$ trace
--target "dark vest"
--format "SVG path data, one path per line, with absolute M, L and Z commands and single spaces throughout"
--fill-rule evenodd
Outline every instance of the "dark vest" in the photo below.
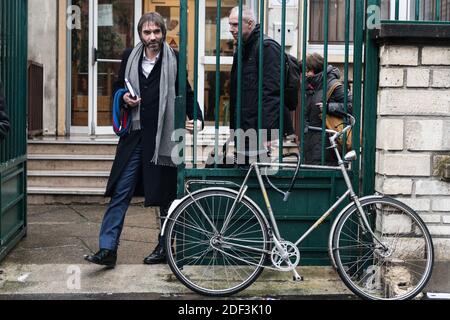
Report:
M 143 75 L 141 64 L 140 65 L 139 79 L 142 102 L 141 107 L 141 126 L 143 133 L 147 138 L 147 145 L 151 147 L 146 150 L 151 152 L 151 157 L 153 157 L 155 146 L 155 140 L 157 131 L 159 111 L 160 89 L 160 81 L 162 62 L 162 52 L 160 57 L 154 67 L 147 79 L 144 74 Z M 151 140 L 147 137 L 154 137 Z

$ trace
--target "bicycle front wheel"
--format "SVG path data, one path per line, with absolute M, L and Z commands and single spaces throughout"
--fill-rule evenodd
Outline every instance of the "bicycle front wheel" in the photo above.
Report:
M 375 197 L 361 201 L 362 208 L 366 215 L 375 237 L 368 231 L 363 222 L 359 210 L 354 205 L 345 212 L 337 223 L 333 236 L 332 249 L 338 272 L 344 282 L 355 294 L 365 299 L 398 300 L 411 299 L 421 292 L 431 275 L 434 256 L 432 240 L 429 232 L 425 224 L 416 212 L 401 202 L 387 197 L 381 198 Z
M 168 228 L 165 232 L 169 266 L 180 281 L 190 289 L 201 294 L 211 296 L 226 296 L 234 294 L 244 289 L 253 283 L 262 272 L 268 246 L 268 235 L 265 220 L 253 204 L 244 198 L 233 207 L 236 201 L 236 193 L 223 190 L 207 190 L 197 193 L 180 205 L 169 220 Z M 223 227 L 226 220 L 228 225 Z

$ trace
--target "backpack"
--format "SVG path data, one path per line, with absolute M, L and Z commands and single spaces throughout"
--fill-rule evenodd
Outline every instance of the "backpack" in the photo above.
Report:
M 299 94 L 301 75 L 301 67 L 297 59 L 293 56 L 289 54 L 285 53 L 285 85 L 284 89 L 285 105 L 290 111 L 295 111 L 299 103 Z M 277 46 L 281 52 L 281 48 L 280 44 L 273 39 L 266 37 L 264 39 L 265 43 L 269 42 Z M 259 45 L 256 45 L 256 57 L 259 57 L 258 53 Z
M 338 116 L 327 114 L 326 117 L 326 128 L 329 129 L 340 132 L 344 129 L 345 125 L 344 119 Z M 332 84 L 328 90 L 327 95 L 327 104 L 334 92 L 338 87 L 343 85 L 341 82 L 337 81 Z M 347 152 L 352 150 L 352 131 L 349 131 L 347 134 L 345 143 Z M 341 149 L 343 145 L 343 137 L 340 137 L 337 142 Z

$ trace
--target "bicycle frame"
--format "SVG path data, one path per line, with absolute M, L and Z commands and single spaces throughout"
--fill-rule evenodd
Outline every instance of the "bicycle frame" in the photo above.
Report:
M 227 228 L 232 216 L 231 214 L 240 199 L 245 196 L 247 188 L 246 184 L 250 177 L 253 170 L 255 171 L 259 184 L 268 212 L 271 226 L 273 230 L 274 238 L 274 243 L 278 249 L 281 249 L 280 242 L 282 238 L 278 226 L 267 192 L 267 190 L 264 184 L 260 168 L 263 167 L 270 167 L 294 168 L 297 166 L 293 164 L 281 164 L 253 163 L 251 166 L 242 184 L 235 202 L 227 215 L 227 218 L 224 223 L 221 232 L 223 232 Z M 332 167 L 316 166 L 304 165 L 300 168 L 309 168 L 337 170 L 343 171 L 346 182 L 349 188 L 307 231 L 295 242 L 296 246 L 300 245 L 308 236 L 324 222 L 345 199 L 349 196 L 355 198 L 356 196 L 354 192 L 344 164 L 340 167 Z
M 295 243 L 297 247 L 316 229 L 326 220 L 347 197 L 350 197 L 352 201 L 344 210 L 353 204 L 357 207 L 360 214 L 360 225 L 364 228 L 372 235 L 373 239 L 377 242 L 384 248 L 387 248 L 378 238 L 373 231 L 366 215 L 361 206 L 360 200 L 354 191 L 345 163 L 338 150 L 338 146 L 336 142 L 340 137 L 348 132 L 354 125 L 354 118 L 350 116 L 353 119 L 352 124 L 346 126 L 341 133 L 333 130 L 326 130 L 327 133 L 332 135 L 329 139 L 331 144 L 330 148 L 334 149 L 338 162 L 338 166 L 300 165 L 300 163 L 295 164 L 291 163 L 252 163 L 241 186 L 231 182 L 225 181 L 190 181 L 186 183 L 186 188 L 188 195 L 183 199 L 174 203 L 169 210 L 169 215 L 166 220 L 162 229 L 162 234 L 164 234 L 167 223 L 170 219 L 171 215 L 175 208 L 187 198 L 193 198 L 192 194 L 189 190 L 189 184 L 194 183 L 229 185 L 235 187 L 240 187 L 235 200 L 231 208 L 227 214 L 221 230 L 217 230 L 200 205 L 197 204 L 200 210 L 205 217 L 206 221 L 210 224 L 215 232 L 222 234 L 227 228 L 232 218 L 232 214 L 236 206 L 243 198 L 248 188 L 247 183 L 253 171 L 255 171 L 258 181 L 269 216 L 270 222 L 268 226 L 273 232 L 273 243 L 280 252 L 285 252 L 281 245 L 282 238 L 278 226 L 261 173 L 261 168 L 267 168 L 271 167 L 282 168 L 294 168 L 330 170 L 341 171 L 347 187 L 347 191 L 341 195 L 339 199 L 304 233 L 300 237 Z M 322 128 L 308 127 L 312 130 L 322 130 Z M 255 248 L 247 247 L 248 250 L 261 251 Z M 292 177 L 295 181 L 296 176 Z M 269 254 L 271 252 L 264 252 Z
M 373 237 L 376 238 L 362 209 L 357 196 L 354 190 L 344 162 L 338 150 L 338 147 L 336 141 L 341 135 L 348 131 L 344 129 L 341 133 L 331 130 L 325 130 L 329 133 L 334 135 L 330 139 L 331 147 L 335 151 L 339 166 L 300 165 L 300 168 L 309 169 L 322 169 L 341 171 L 343 175 L 347 188 L 347 191 L 320 217 L 295 243 L 296 247 L 300 244 L 316 229 L 324 222 L 349 195 L 353 202 L 359 209 L 365 228 L 369 230 Z M 279 247 L 279 242 L 282 238 L 274 214 L 263 179 L 262 180 L 261 168 L 266 167 L 291 168 L 296 168 L 299 164 L 273 163 L 253 163 L 250 167 L 240 189 L 236 200 L 229 212 L 221 230 L 222 233 L 227 228 L 231 218 L 231 214 L 238 202 L 244 196 L 247 189 L 247 183 L 253 171 L 255 171 L 268 213 L 275 237 L 274 241 L 276 246 Z M 320 129 L 318 128 L 310 127 L 310 129 Z M 350 125 L 346 129 L 351 127 Z

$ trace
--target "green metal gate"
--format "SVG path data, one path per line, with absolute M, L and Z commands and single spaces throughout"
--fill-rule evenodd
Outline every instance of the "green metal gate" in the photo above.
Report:
M 364 52 L 364 23 L 366 16 L 366 6 L 371 4 L 372 0 L 344 0 L 345 25 L 341 46 L 344 50 L 345 61 L 343 65 L 345 90 L 349 88 L 352 78 L 353 105 L 354 115 L 357 120 L 353 135 L 353 146 L 356 151 L 363 147 L 360 157 L 352 164 L 351 175 L 355 189 L 366 194 L 374 191 L 375 140 L 376 118 L 376 100 L 378 65 L 375 48 L 371 42 Z M 275 212 L 282 236 L 288 241 L 297 240 L 300 232 L 307 230 L 346 189 L 342 174 L 334 170 L 301 170 L 289 201 L 285 203 L 279 194 L 269 192 L 269 197 Z M 187 46 L 194 46 L 194 92 L 197 94 L 199 33 L 199 1 L 195 1 L 195 8 L 188 8 L 188 0 L 181 0 L 180 59 L 179 79 L 181 96 L 177 99 L 179 113 L 177 121 L 177 128 L 183 128 L 186 103 L 186 85 Z M 306 104 L 306 56 L 310 45 L 308 41 L 312 6 L 317 10 L 322 3 L 320 14 L 323 19 L 322 34 L 323 54 L 325 61 L 324 70 L 327 70 L 329 54 L 330 32 L 333 28 L 330 22 L 330 11 L 337 1 L 325 0 L 321 1 L 299 0 L 299 5 L 303 7 L 303 14 L 299 23 L 299 30 L 302 34 L 303 43 L 298 58 L 303 61 L 303 75 L 301 93 L 302 107 Z M 200 169 L 198 158 L 198 131 L 193 134 L 192 163 L 183 162 L 179 167 L 178 196 L 183 197 L 185 181 L 192 179 L 211 180 L 228 180 L 239 184 L 243 179 L 246 171 L 235 169 Z M 307 239 L 301 247 L 303 265 L 329 265 L 327 242 L 333 216 Z M 220 47 L 221 19 L 216 19 L 216 84 L 220 84 Z M 261 208 L 266 212 L 256 177 L 248 185 L 247 195 L 256 201 Z M 291 170 L 281 170 L 273 179 L 278 187 L 287 189 L 293 173 Z M 286 1 L 281 1 L 281 47 L 285 50 L 286 20 Z M 195 33 L 195 43 L 188 43 L 188 10 L 195 11 L 195 30 L 189 30 Z M 283 161 L 283 91 L 281 88 L 279 161 Z M 216 93 L 215 132 L 215 155 L 221 146 L 219 142 L 219 99 Z M 266 16 L 266 5 L 264 0 L 259 0 L 259 23 L 264 27 Z M 304 134 L 300 133 L 300 154 L 303 159 Z M 223 17 L 221 10 L 222 0 L 217 0 L 217 17 Z M 303 109 L 296 120 L 303 126 L 305 115 Z M 242 59 L 242 40 L 238 40 L 238 56 Z M 259 102 L 259 120 L 262 115 L 262 98 Z M 259 83 L 261 98 L 262 82 L 262 72 L 260 72 Z M 242 81 L 238 76 L 238 98 Z M 236 1 L 236 6 L 243 7 L 244 1 Z M 356 133 L 362 132 L 362 126 L 368 134 L 364 136 Z M 325 153 L 325 136 L 323 136 L 322 149 Z M 285 55 L 280 56 L 281 65 L 284 65 Z M 364 59 L 370 62 L 364 71 Z M 264 63 L 260 54 L 260 70 Z M 326 102 L 326 88 L 322 99 Z M 237 129 L 241 121 L 237 115 Z M 363 79 L 366 79 L 365 90 L 363 88 Z M 285 69 L 281 68 L 281 80 Z M 353 69 L 352 75 L 350 71 L 351 65 Z M 364 144 L 360 143 L 363 136 Z M 185 136 L 181 141 L 186 142 Z M 240 109 L 238 101 L 238 115 Z M 238 33 L 242 34 L 241 27 Z
M 0 145 L 0 261 L 9 252 L 26 233 L 26 157 L 27 137 L 26 118 L 27 110 L 26 106 L 27 88 L 27 0 L 1 0 L 0 5 L 0 77 L 4 86 L 4 90 L 6 101 L 6 111 L 10 117 L 11 128 L 9 133 Z

